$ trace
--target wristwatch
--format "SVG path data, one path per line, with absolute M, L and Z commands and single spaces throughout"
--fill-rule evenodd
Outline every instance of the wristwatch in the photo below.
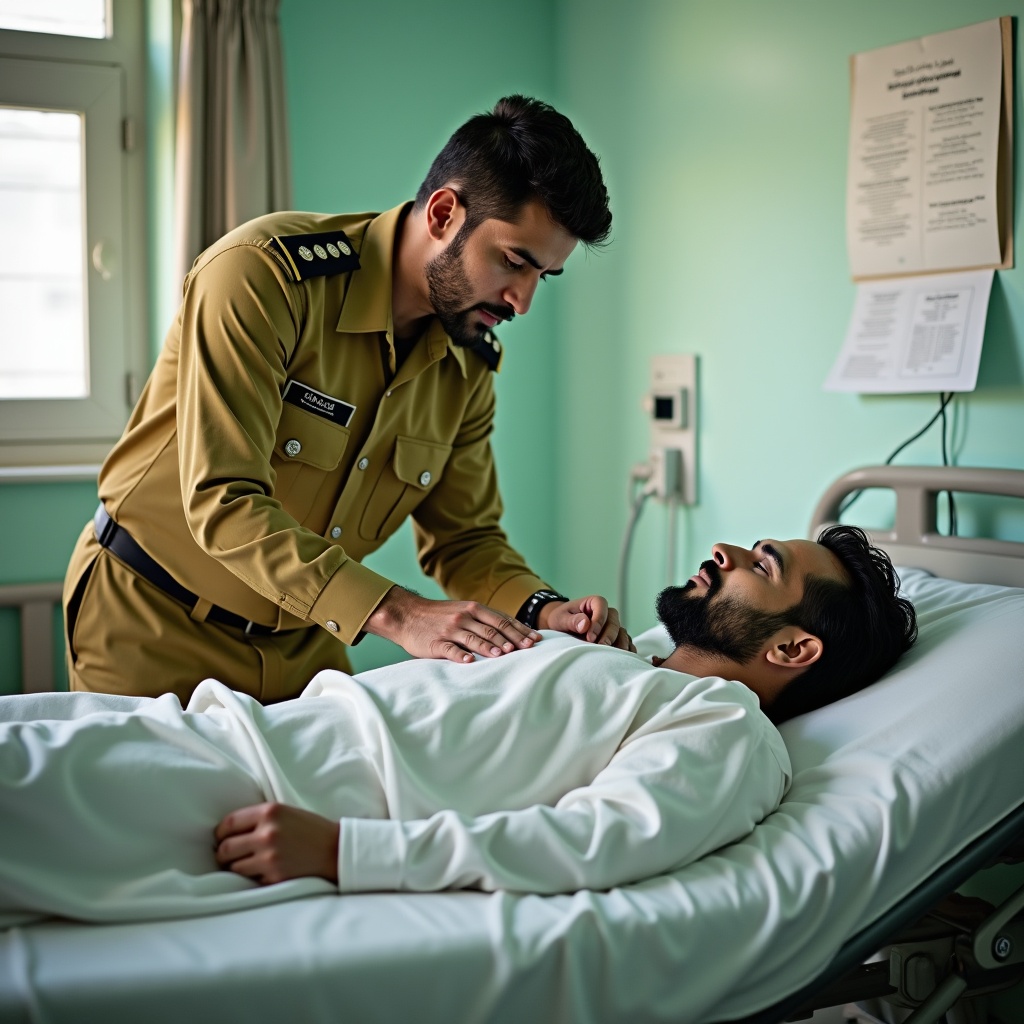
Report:
M 546 604 L 557 601 L 569 601 L 567 597 L 551 590 L 540 590 L 531 595 L 518 611 L 516 618 L 531 628 L 537 628 L 537 619 L 541 608 Z

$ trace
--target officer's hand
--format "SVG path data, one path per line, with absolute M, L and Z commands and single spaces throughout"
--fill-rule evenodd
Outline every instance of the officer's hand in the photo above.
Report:
M 217 843 L 215 857 L 220 866 L 265 885 L 300 877 L 321 877 L 336 883 L 338 879 L 337 863 L 340 832 L 340 824 L 311 812 L 279 803 L 265 803 L 242 808 L 226 816 L 215 829 L 214 836 Z
M 590 595 L 581 599 L 564 602 L 550 602 L 541 608 L 538 617 L 538 624 L 541 628 L 555 630 L 578 636 L 590 642 L 636 652 L 630 635 L 621 626 L 617 609 L 609 607 L 606 599 L 598 595 Z
M 472 661 L 474 654 L 491 658 L 531 646 L 542 639 L 540 634 L 511 617 L 475 602 L 428 600 L 395 585 L 387 594 L 363 626 L 366 631 L 394 641 L 415 657 L 442 659 L 463 663 Z

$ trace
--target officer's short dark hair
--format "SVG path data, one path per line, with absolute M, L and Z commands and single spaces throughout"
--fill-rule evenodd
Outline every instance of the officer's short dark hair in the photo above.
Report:
M 899 579 L 886 552 L 871 545 L 865 533 L 855 526 L 839 525 L 824 529 L 816 540 L 833 554 L 846 572 L 846 582 L 808 575 L 801 602 L 782 614 L 789 622 L 820 638 L 824 647 L 821 657 L 782 690 L 765 709 L 766 715 L 777 724 L 857 692 L 880 678 L 917 639 L 916 611 L 910 601 L 899 596 Z
M 597 159 L 568 118 L 544 102 L 517 94 L 500 99 L 490 113 L 476 115 L 455 131 L 433 163 L 416 196 L 416 205 L 423 208 L 432 193 L 448 184 L 454 188 L 467 212 L 466 230 L 471 230 L 488 218 L 514 221 L 525 202 L 539 198 L 555 222 L 586 246 L 598 246 L 608 239 L 612 220 L 607 192 Z

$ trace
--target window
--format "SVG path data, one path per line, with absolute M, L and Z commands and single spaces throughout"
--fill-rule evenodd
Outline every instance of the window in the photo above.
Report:
M 142 113 L 143 46 L 142 4 L 132 0 L 30 0 L 0 0 L 0 231 L 6 242 L 0 250 L 0 465 L 19 466 L 98 462 L 121 433 L 145 367 L 145 261 L 143 147 L 134 145 Z
M 22 31 L 97 38 L 106 38 L 109 34 L 109 19 L 105 0 L 0 0 L 0 28 Z

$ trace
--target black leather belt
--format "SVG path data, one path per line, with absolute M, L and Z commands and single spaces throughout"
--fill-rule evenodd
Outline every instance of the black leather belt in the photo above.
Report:
M 109 550 L 139 575 L 192 610 L 200 600 L 198 596 L 180 584 L 161 566 L 144 551 L 127 531 L 112 520 L 101 503 L 98 507 L 93 520 L 96 537 L 101 546 Z M 205 616 L 205 620 L 238 629 L 249 635 L 267 636 L 273 633 L 275 628 L 257 623 L 215 605 L 211 605 Z

